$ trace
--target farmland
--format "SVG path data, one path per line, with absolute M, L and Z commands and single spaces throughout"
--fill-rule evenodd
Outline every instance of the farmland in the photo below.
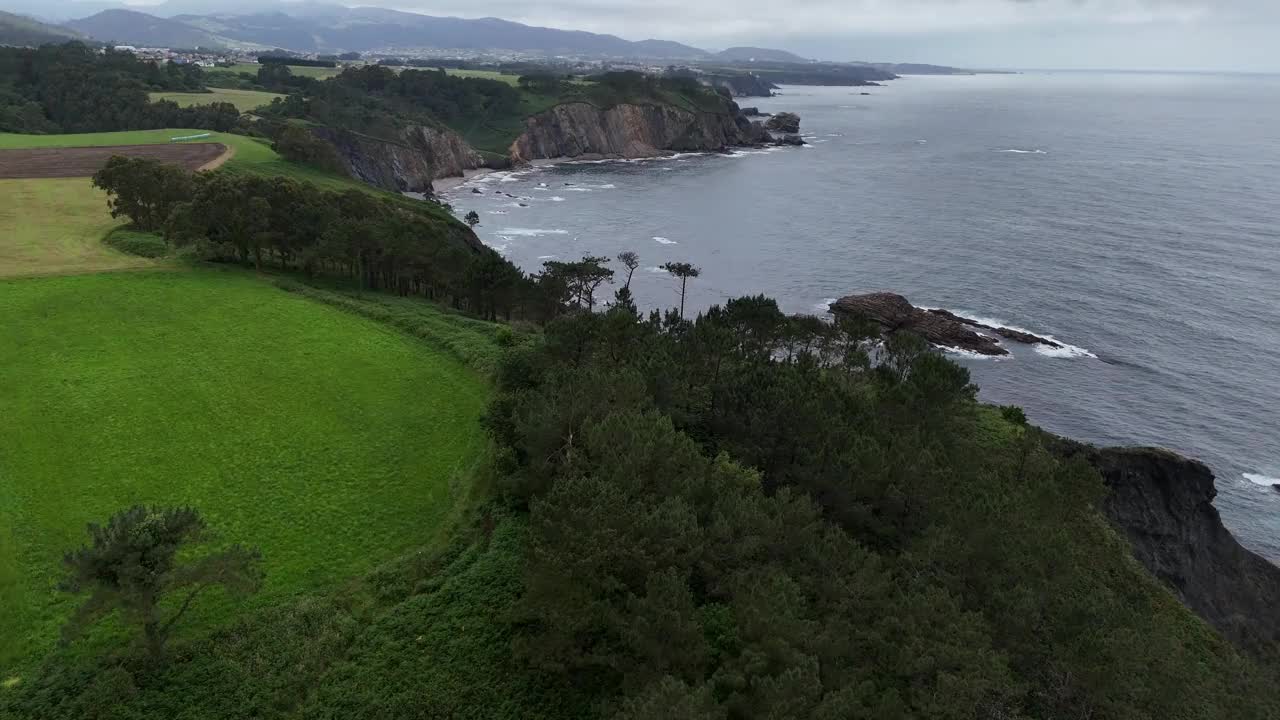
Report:
M 295 66 L 291 65 L 287 67 L 293 75 L 322 79 L 326 79 L 342 73 L 343 67 L 335 67 Z M 239 73 L 256 74 L 262 65 L 255 63 L 243 63 L 234 65 L 227 69 Z
M 118 252 L 102 244 L 101 240 L 108 231 L 122 223 L 108 214 L 105 194 L 91 187 L 85 177 L 72 179 L 0 180 L 0 194 L 5 200 L 0 206 L 0 281 L 6 277 L 104 271 L 151 266 L 152 261 Z
M 273 99 L 285 97 L 278 93 L 250 90 L 209 88 L 210 92 L 204 93 L 162 92 L 150 93 L 151 101 L 166 100 L 172 101 L 183 107 L 225 102 L 233 105 L 242 112 L 248 112 L 264 105 L 270 104 Z

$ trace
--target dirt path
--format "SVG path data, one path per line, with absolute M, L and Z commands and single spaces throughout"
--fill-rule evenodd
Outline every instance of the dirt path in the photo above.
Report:
M 116 155 L 154 159 L 178 165 L 189 170 L 211 169 L 220 165 L 234 154 L 231 149 L 220 143 L 130 145 L 97 147 L 0 150 L 0 178 L 12 179 L 23 178 L 62 178 L 91 176 L 104 165 L 109 158 Z
M 235 156 L 236 150 L 234 146 L 224 146 L 224 151 L 221 155 L 206 163 L 198 168 L 199 171 L 207 171 L 216 169 L 220 167 Z

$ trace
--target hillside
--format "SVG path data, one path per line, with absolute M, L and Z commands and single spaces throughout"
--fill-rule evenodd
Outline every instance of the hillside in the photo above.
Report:
M 0 11 L 0 45 L 27 46 L 35 46 L 47 43 L 62 42 L 80 37 L 78 33 L 69 29 L 43 23 L 21 15 Z
M 129 44 L 143 46 L 176 47 L 185 48 L 225 46 L 225 42 L 202 30 L 177 21 L 164 19 L 133 10 L 116 9 L 103 11 L 91 16 L 67 22 L 65 26 L 87 37 L 106 43 Z
M 737 46 L 715 53 L 714 59 L 735 62 L 766 62 L 799 63 L 809 62 L 806 58 L 787 51 L 757 47 L 743 46 Z
M 610 35 L 531 26 L 495 18 L 469 19 L 431 16 L 378 8 L 325 8 L 323 12 L 277 11 L 245 15 L 220 14 L 211 16 L 179 15 L 174 19 L 214 34 L 238 40 L 299 51 L 362 51 L 400 47 L 423 47 L 477 50 L 507 50 L 551 54 L 559 53 L 621 57 L 696 58 L 706 56 L 704 51 L 676 43 L 657 41 L 632 42 Z

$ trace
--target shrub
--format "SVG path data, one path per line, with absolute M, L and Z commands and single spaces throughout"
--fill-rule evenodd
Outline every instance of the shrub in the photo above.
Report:
M 133 230 L 126 227 L 114 230 L 103 240 L 107 245 L 125 253 L 146 258 L 160 258 L 169 254 L 170 248 L 163 238 L 155 234 Z

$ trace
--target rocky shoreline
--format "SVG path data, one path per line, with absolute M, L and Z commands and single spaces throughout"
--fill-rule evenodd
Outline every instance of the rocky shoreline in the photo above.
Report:
M 1026 344 L 1037 344 L 1060 350 L 1063 345 L 1054 340 L 1016 329 L 983 323 L 956 315 L 946 310 L 915 307 L 901 295 L 885 292 L 842 297 L 830 305 L 830 310 L 834 315 L 864 317 L 877 323 L 885 334 L 906 331 L 918 334 L 931 344 L 940 348 L 961 350 L 988 356 L 1002 356 L 1010 354 L 991 333 L 1002 338 Z

